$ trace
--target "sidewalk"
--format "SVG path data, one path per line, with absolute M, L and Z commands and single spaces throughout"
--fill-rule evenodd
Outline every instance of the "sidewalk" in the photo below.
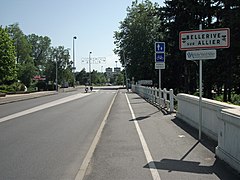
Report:
M 155 107 L 151 105 L 134 93 L 127 93 L 127 95 L 135 115 L 136 119 L 131 118 L 125 95 L 125 90 L 121 90 L 119 93 L 113 106 L 100 140 L 88 169 L 85 180 L 108 179 L 119 179 L 144 180 L 153 179 L 150 172 L 150 167 L 153 168 L 154 166 L 162 180 L 183 180 L 187 179 L 191 180 L 198 179 L 230 180 L 240 179 L 239 175 L 225 163 L 215 158 L 214 150 L 217 144 L 206 137 L 200 142 L 197 140 L 198 132 L 186 124 L 182 122 L 173 115 L 164 114 Z M 138 123 L 146 142 L 152 157 L 153 161 L 147 162 L 134 124 L 135 120 Z

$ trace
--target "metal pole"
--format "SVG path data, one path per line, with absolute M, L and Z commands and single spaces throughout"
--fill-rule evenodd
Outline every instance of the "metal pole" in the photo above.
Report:
M 123 56 L 125 68 L 125 75 L 126 83 L 126 87 L 127 91 L 129 91 L 128 86 L 127 75 L 126 66 L 127 68 L 126 64 L 125 55 L 125 51 L 123 51 Z
M 91 86 L 91 59 L 90 54 L 92 54 L 92 52 L 89 52 L 89 86 Z
M 75 35 L 73 38 L 73 68 L 74 78 L 73 87 L 75 84 L 75 48 L 74 39 L 78 39 L 77 38 Z
M 58 75 L 57 62 L 57 57 L 56 59 L 56 90 L 58 93 Z
M 202 132 L 202 60 L 199 60 L 199 140 L 201 140 Z M 202 24 L 199 25 L 199 30 L 202 30 Z
M 199 140 L 201 140 L 202 124 L 202 60 L 199 60 Z
M 161 109 L 161 69 L 159 69 L 159 109 Z

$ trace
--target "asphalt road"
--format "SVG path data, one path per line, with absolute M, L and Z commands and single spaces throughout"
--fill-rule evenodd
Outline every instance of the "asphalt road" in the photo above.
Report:
M 89 93 L 85 93 L 78 91 L 49 96 L 45 97 L 1 105 L 0 110 L 0 179 L 4 179 L 8 180 L 15 179 L 19 180 L 42 179 L 51 179 L 55 180 L 62 179 L 74 179 L 96 134 L 101 123 L 102 122 L 117 91 L 116 89 L 107 89 Z
M 136 94 L 130 92 L 128 93 L 124 90 L 120 90 L 113 105 L 101 137 L 92 158 L 85 175 L 84 180 L 162 180 L 193 180 L 197 179 L 206 180 L 239 180 L 240 176 L 226 164 L 216 158 L 214 151 L 217 144 L 204 136 L 201 142 L 197 141 L 198 135 L 198 131 L 183 123 L 173 115 L 162 112 L 141 98 Z
M 34 99 L 0 105 L 0 179 L 13 180 L 39 180 L 96 180 L 159 180 L 194 179 L 235 180 L 239 179 L 239 175 L 227 165 L 215 157 L 214 151 L 216 143 L 204 137 L 200 143 L 197 139 L 198 132 L 170 114 L 165 114 L 141 98 L 136 94 L 111 87 L 105 87 L 90 93 L 85 93 L 81 90 Z

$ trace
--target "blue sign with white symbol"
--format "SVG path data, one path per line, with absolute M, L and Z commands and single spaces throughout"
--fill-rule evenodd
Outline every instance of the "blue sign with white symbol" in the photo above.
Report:
M 165 42 L 155 42 L 155 52 L 158 53 L 164 53 L 165 51 Z
M 158 63 L 159 62 L 160 63 L 164 63 L 165 61 L 165 53 L 155 53 L 155 62 Z

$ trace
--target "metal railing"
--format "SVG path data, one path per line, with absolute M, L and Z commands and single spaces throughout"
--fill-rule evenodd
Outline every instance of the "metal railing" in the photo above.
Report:
M 136 93 L 140 96 L 145 99 L 149 102 L 161 108 L 165 108 L 167 110 L 171 112 L 174 112 L 174 100 L 176 100 L 176 96 L 173 93 L 173 89 L 171 89 L 168 91 L 167 92 L 166 88 L 162 89 L 159 90 L 159 89 L 153 87 L 149 87 L 138 85 L 132 85 L 132 89 L 131 90 Z

